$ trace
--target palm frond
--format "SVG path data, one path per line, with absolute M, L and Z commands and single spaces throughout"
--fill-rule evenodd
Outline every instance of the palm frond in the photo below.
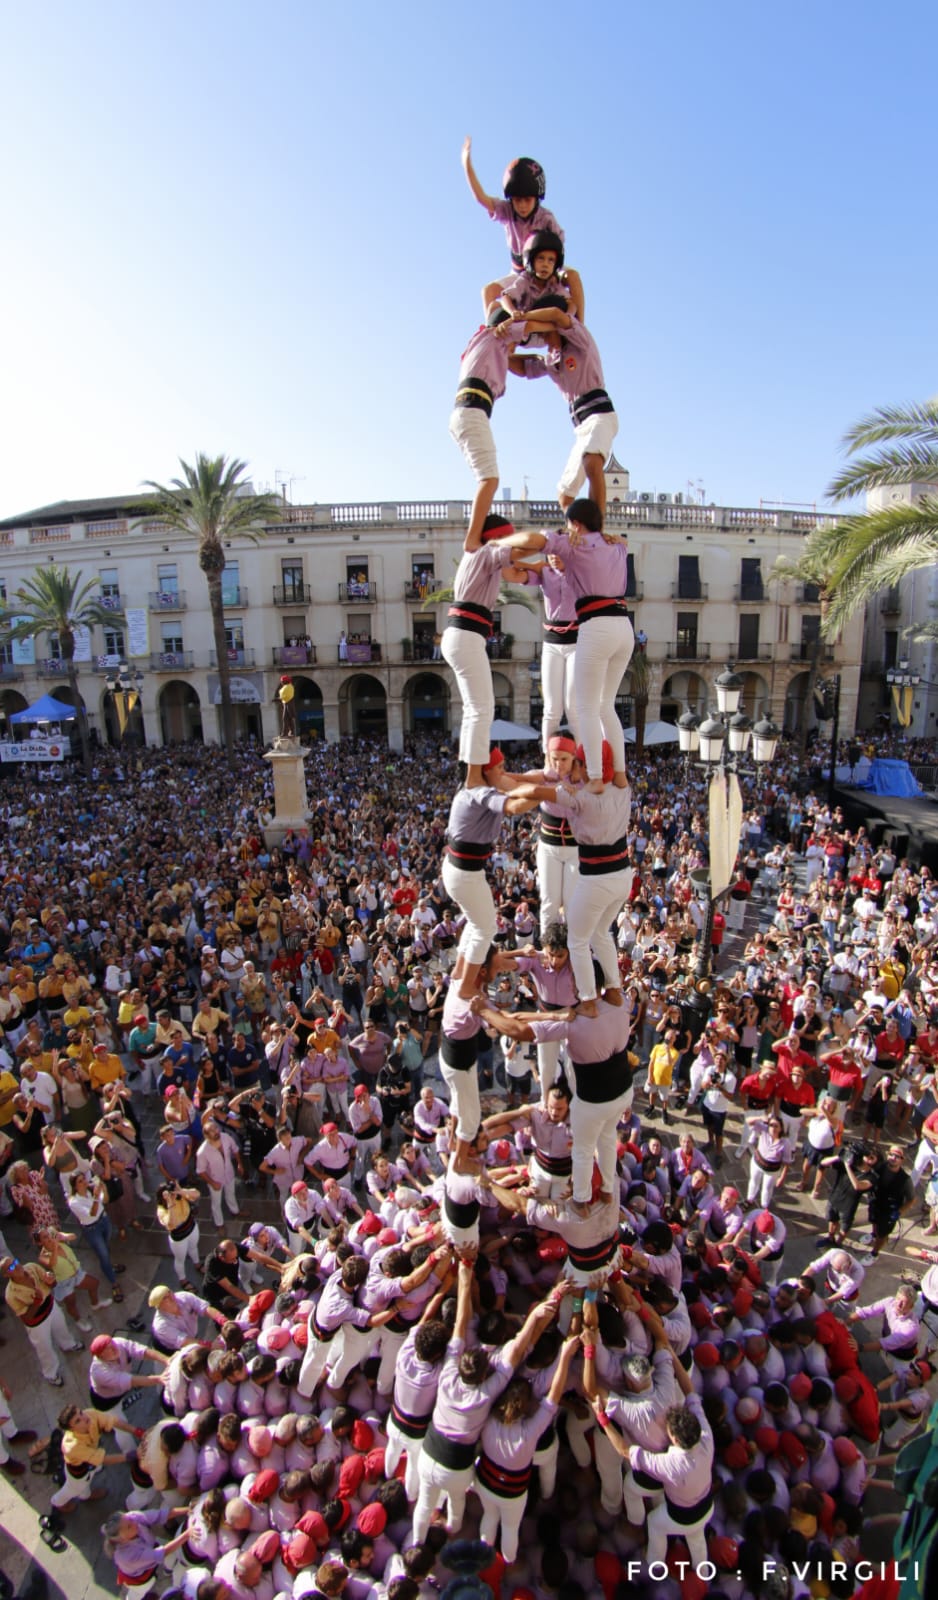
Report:
M 927 643 L 938 640 L 938 621 L 930 621 L 912 625 L 903 630 L 903 637 L 908 638 L 915 642 Z
M 906 488 L 913 483 L 938 483 L 938 449 L 924 441 L 899 445 L 873 456 L 862 457 L 852 462 L 836 475 L 827 489 L 827 496 L 837 502 L 877 488 L 888 487 Z
M 908 572 L 938 562 L 938 498 L 928 496 L 915 505 L 897 505 L 874 512 L 843 519 L 836 529 L 835 552 L 830 581 L 830 605 L 822 624 L 822 631 L 826 637 L 836 634 L 854 612 L 881 589 L 896 585 Z
M 258 524 L 274 519 L 282 507 L 279 497 L 269 494 L 243 493 L 247 464 L 238 458 L 212 457 L 197 452 L 194 465 L 180 459 L 182 476 L 164 485 L 149 479 L 144 486 L 154 491 L 154 498 L 145 504 L 144 513 L 159 519 L 175 530 L 197 539 L 199 543 L 217 543 L 237 533 L 257 537 Z
M 933 444 L 938 444 L 938 398 L 929 401 L 901 406 L 879 408 L 847 430 L 842 441 L 848 453 L 892 439 L 905 439 L 918 433 Z

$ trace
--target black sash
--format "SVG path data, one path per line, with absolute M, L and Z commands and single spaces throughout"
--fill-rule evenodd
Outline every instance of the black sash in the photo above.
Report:
M 445 848 L 447 855 L 454 865 L 462 870 L 475 871 L 482 871 L 491 855 L 493 848 L 493 843 L 478 843 L 467 841 L 454 840 L 446 842 Z
M 395 1423 L 400 1431 L 407 1437 L 415 1439 L 423 1439 L 428 1429 L 431 1417 L 431 1413 L 421 1416 L 416 1416 L 403 1412 L 396 1402 L 392 1404 L 391 1414 Z
M 578 1246 L 568 1241 L 568 1264 L 586 1272 L 595 1271 L 605 1266 L 615 1258 L 619 1244 L 618 1233 L 609 1238 L 586 1246 Z
M 623 870 L 628 864 L 628 839 L 623 837 L 618 840 L 602 844 L 578 844 L 580 876 L 601 875 Z
M 570 402 L 570 411 L 574 426 L 578 425 L 590 416 L 597 414 L 612 413 L 615 408 L 606 390 L 602 388 L 596 388 L 580 395 Z
M 493 407 L 494 399 L 490 386 L 481 378 L 473 377 L 458 389 L 454 402 L 454 408 L 480 409 L 490 418 Z
M 478 1034 L 474 1034 L 468 1038 L 451 1038 L 444 1032 L 441 1039 L 440 1056 L 441 1062 L 452 1070 L 467 1071 L 476 1065 L 478 1045 Z
M 480 1210 L 480 1203 L 476 1199 L 466 1202 L 458 1202 L 451 1198 L 449 1194 L 445 1192 L 443 1207 L 444 1215 L 451 1225 L 463 1229 L 472 1228 L 478 1221 Z
M 441 1434 L 431 1421 L 424 1437 L 424 1449 L 429 1459 L 450 1470 L 464 1470 L 474 1465 L 477 1449 L 477 1443 L 451 1439 Z
M 592 1104 L 599 1104 L 614 1100 L 625 1094 L 632 1087 L 633 1077 L 626 1046 L 602 1062 L 588 1063 L 572 1062 L 577 1094 L 582 1101 Z
M 449 606 L 447 614 L 447 626 L 476 633 L 488 638 L 492 631 L 492 612 L 487 608 L 477 603 L 469 601 L 461 601 Z
M 523 1496 L 527 1491 L 531 1475 L 531 1466 L 522 1469 L 512 1470 L 498 1465 L 483 1454 L 479 1458 L 476 1469 L 479 1482 L 493 1494 L 501 1498 L 514 1499 Z

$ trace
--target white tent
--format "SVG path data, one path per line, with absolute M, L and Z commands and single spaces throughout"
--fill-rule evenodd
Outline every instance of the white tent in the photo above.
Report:
M 664 721 L 656 720 L 646 724 L 644 735 L 644 743 L 646 747 L 679 742 L 679 733 L 677 727 Z M 624 730 L 625 742 L 634 744 L 636 740 L 636 727 L 631 727 Z
M 490 734 L 491 740 L 495 742 L 506 741 L 537 741 L 540 737 L 539 732 L 531 726 L 517 723 L 502 719 L 495 719 L 491 725 Z

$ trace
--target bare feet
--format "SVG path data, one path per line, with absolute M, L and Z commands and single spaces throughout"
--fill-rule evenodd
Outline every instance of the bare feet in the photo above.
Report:
M 614 988 L 606 987 L 603 992 L 603 997 L 606 1002 L 616 1007 L 621 1007 L 624 1002 L 622 991 L 620 988 Z
M 570 1200 L 569 1204 L 572 1211 L 579 1217 L 584 1219 L 589 1217 L 591 1209 L 591 1202 L 587 1201 Z
M 586 786 L 587 792 L 594 794 L 600 794 L 604 792 L 606 786 L 602 779 L 596 779 L 590 780 Z
M 594 1017 L 598 1015 L 598 1006 L 596 998 L 580 1001 L 577 1010 L 577 1014 L 581 1016 Z

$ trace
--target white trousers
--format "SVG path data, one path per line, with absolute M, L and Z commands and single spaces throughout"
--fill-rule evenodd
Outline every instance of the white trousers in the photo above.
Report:
M 484 870 L 463 870 L 446 855 L 442 870 L 442 879 L 448 894 L 458 905 L 467 919 L 459 940 L 459 951 L 468 963 L 477 965 L 482 963 L 494 938 L 496 927 L 496 911 L 491 888 Z
M 36 1354 L 43 1377 L 50 1381 L 59 1376 L 60 1372 L 57 1350 L 71 1351 L 79 1348 L 68 1327 L 63 1313 L 59 1304 L 54 1304 L 51 1313 L 42 1324 L 33 1328 L 23 1327 Z
M 380 1150 L 382 1137 L 381 1132 L 377 1132 L 374 1136 L 366 1139 L 357 1139 L 354 1167 L 354 1184 L 360 1183 L 371 1163 L 373 1156 Z
M 552 1085 L 560 1077 L 560 1059 L 561 1041 L 552 1040 L 537 1044 L 537 1053 L 538 1073 L 542 1099 L 546 1099 L 547 1094 Z
M 600 1478 L 602 1507 L 611 1515 L 619 1516 L 623 1502 L 623 1460 L 614 1449 L 601 1429 L 597 1428 L 594 1435 L 594 1447 L 596 1467 Z
M 594 1156 L 600 1171 L 602 1189 L 610 1193 L 616 1193 L 617 1125 L 631 1107 L 632 1089 L 612 1100 L 595 1104 L 581 1099 L 575 1094 L 570 1111 L 570 1124 L 573 1137 L 573 1200 L 586 1203 L 591 1199 Z
M 478 1080 L 478 1071 L 475 1065 L 468 1069 L 456 1069 L 446 1065 L 441 1056 L 439 1062 L 440 1073 L 448 1089 L 451 1113 L 457 1118 L 457 1138 L 469 1141 L 475 1139 L 481 1120 L 481 1107 Z
M 574 978 L 580 1000 L 596 998 L 596 988 L 592 964 L 592 953 L 600 960 L 606 984 L 613 987 L 620 986 L 617 950 L 611 927 L 631 892 L 634 870 L 630 867 L 613 872 L 585 876 L 579 873 L 571 901 L 567 907 L 568 943 Z
M 651 1491 L 636 1484 L 631 1468 L 627 1466 L 623 1480 L 623 1499 L 627 1519 L 632 1526 L 639 1527 L 644 1524 L 648 1512 L 655 1506 L 660 1505 L 663 1501 L 663 1490 Z
M 173 1259 L 177 1276 L 181 1280 L 187 1279 L 186 1260 L 191 1260 L 194 1264 L 198 1264 L 199 1256 L 200 1230 L 197 1224 L 185 1239 L 176 1241 L 169 1237 L 169 1246 Z
M 360 1329 L 349 1322 L 342 1325 L 330 1349 L 327 1380 L 331 1388 L 338 1388 L 343 1384 L 355 1366 L 364 1361 L 376 1340 L 375 1330 L 371 1328 Z
M 727 928 L 733 931 L 743 931 L 745 918 L 746 904 L 746 899 L 735 899 L 731 896 L 728 903 L 726 917 Z
M 65 1482 L 51 1497 L 51 1506 L 57 1509 L 61 1508 L 74 1501 L 85 1501 L 90 1498 L 94 1482 L 102 1467 L 93 1467 L 84 1477 L 73 1477 L 66 1468 Z
M 419 1464 L 422 1446 L 422 1441 L 403 1434 L 391 1415 L 386 1422 L 387 1444 L 385 1450 L 385 1478 L 392 1478 L 403 1453 L 406 1457 L 406 1464 L 404 1482 L 405 1492 L 410 1503 L 415 1503 L 419 1492 Z
M 750 1173 L 746 1198 L 750 1201 L 759 1201 L 763 1209 L 769 1208 L 783 1169 L 769 1173 L 763 1171 L 757 1164 L 754 1153 L 750 1160 Z
M 500 1548 L 502 1557 L 509 1566 L 517 1559 L 521 1523 L 527 1506 L 527 1492 L 511 1498 L 495 1495 L 476 1478 L 472 1486 L 481 1503 L 483 1511 L 478 1537 L 494 1548 L 500 1530 Z
M 529 1180 L 535 1196 L 538 1200 L 557 1199 L 561 1197 L 568 1191 L 571 1181 L 569 1176 L 555 1176 L 545 1171 L 532 1153 L 528 1163 Z
M 450 626 L 444 629 L 441 646 L 443 658 L 452 668 L 462 702 L 462 715 L 459 738 L 459 759 L 469 764 L 486 764 L 490 750 L 490 731 L 495 709 L 494 691 L 490 664 L 486 649 L 486 641 L 482 634 Z
M 533 1459 L 533 1463 L 538 1469 L 541 1494 L 543 1498 L 548 1499 L 552 1496 L 556 1485 L 557 1464 L 559 1453 L 559 1439 L 555 1431 L 554 1437 L 551 1443 L 542 1450 L 536 1452 Z
M 539 914 L 540 928 L 542 935 L 550 923 L 560 921 L 563 910 L 569 907 L 579 876 L 579 856 L 576 846 L 547 845 L 539 842 L 536 849 L 536 866 L 540 907 Z
M 329 1109 L 336 1118 L 347 1123 L 348 1117 L 348 1087 L 347 1082 L 340 1085 L 331 1085 L 326 1088 L 326 1101 Z
M 668 1537 L 680 1537 L 686 1541 L 692 1565 L 700 1568 L 709 1560 L 705 1534 L 706 1526 L 712 1515 L 712 1510 L 697 1523 L 689 1526 L 673 1520 L 664 1500 L 650 1512 L 647 1519 L 648 1539 L 645 1559 L 648 1565 L 666 1560 Z
M 209 1188 L 209 1195 L 213 1222 L 218 1229 L 223 1227 L 223 1216 L 222 1203 L 223 1199 L 229 1210 L 232 1214 L 236 1214 L 239 1209 L 236 1194 L 236 1179 L 234 1175 L 223 1184 L 221 1189 Z
M 408 1334 L 392 1331 L 386 1326 L 379 1330 L 377 1348 L 381 1359 L 376 1381 L 376 1393 L 387 1396 L 392 1394 L 398 1354 L 406 1340 Z M 386 1470 L 386 1476 L 390 1475 Z
M 913 1164 L 912 1175 L 913 1185 L 917 1187 L 923 1178 L 928 1178 L 934 1170 L 938 1170 L 938 1147 L 934 1146 L 927 1139 L 921 1138 Z
M 336 1331 L 331 1340 L 319 1341 L 310 1329 L 297 1384 L 297 1392 L 306 1399 L 311 1397 L 315 1388 L 321 1377 L 334 1346 L 338 1354 L 337 1338 L 341 1329 Z
M 445 1496 L 448 1502 L 447 1526 L 450 1534 L 458 1534 L 464 1518 L 466 1497 L 474 1479 L 474 1465 L 459 1469 L 446 1468 L 422 1451 L 418 1467 L 419 1487 L 411 1543 L 424 1544 L 432 1515 Z
M 541 728 L 543 750 L 546 756 L 549 737 L 559 730 L 565 709 L 575 740 L 577 736 L 574 697 L 574 665 L 576 645 L 544 641 L 541 652 L 541 686 L 543 702 L 543 714 Z
M 602 741 L 605 737 L 611 745 L 615 770 L 625 770 L 625 751 L 623 729 L 615 708 L 615 698 L 633 652 L 634 638 L 632 626 L 625 614 L 618 616 L 601 616 L 580 625 L 576 649 L 574 676 L 576 717 L 591 780 L 602 777 Z

